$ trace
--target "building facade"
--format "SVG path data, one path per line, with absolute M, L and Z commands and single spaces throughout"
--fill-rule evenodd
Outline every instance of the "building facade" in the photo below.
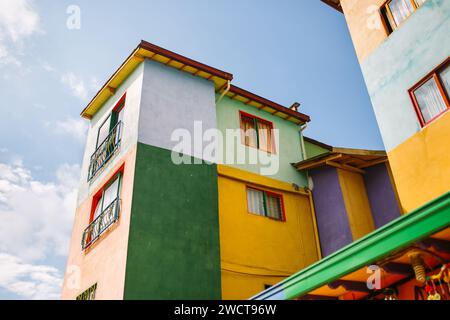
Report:
M 142 41 L 81 113 L 90 123 L 80 181 L 78 201 L 62 295 L 64 299 L 247 299 L 363 236 L 399 215 L 394 188 L 390 182 L 387 158 L 384 151 L 375 151 L 334 148 L 303 136 L 304 125 L 311 119 L 297 110 L 298 103 L 288 108 L 231 84 L 232 75 L 146 42 Z M 391 206 L 387 215 L 374 200 L 379 192 L 389 194 L 391 201 L 385 207 Z M 347 230 L 338 242 L 329 235 L 342 233 L 339 228 L 329 228 L 338 221 Z M 338 215 L 334 206 L 326 205 L 330 196 L 341 204 Z M 329 185 L 326 177 L 331 173 L 337 183 Z
M 449 300 L 450 293 L 442 284 L 450 279 L 450 174 L 450 73 L 450 2 L 446 0 L 321 0 L 344 14 L 368 90 L 389 160 L 385 172 L 378 175 L 376 183 L 378 194 L 373 193 L 364 176 L 374 220 L 371 222 L 360 216 L 358 220 L 362 225 L 358 227 L 339 224 L 340 233 L 331 226 L 327 226 L 332 238 L 339 242 L 352 242 L 307 268 L 302 270 L 268 290 L 257 295 L 254 299 L 339 299 L 346 300 L 373 299 Z M 336 174 L 323 171 L 310 173 L 318 178 L 319 188 L 324 189 L 321 180 L 341 186 L 343 195 L 348 191 Z M 339 211 L 348 200 L 345 196 L 333 199 L 335 217 L 342 217 Z M 365 228 L 369 232 L 372 223 L 378 228 L 362 237 L 355 237 L 355 229 Z M 374 171 L 381 170 L 379 165 L 366 173 L 368 180 Z M 393 181 L 393 188 L 383 188 L 388 180 Z M 327 206 L 316 200 L 316 209 Z M 364 212 L 364 204 L 360 203 L 360 213 Z

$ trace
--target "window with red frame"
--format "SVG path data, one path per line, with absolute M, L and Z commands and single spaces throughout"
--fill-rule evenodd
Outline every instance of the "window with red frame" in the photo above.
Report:
M 247 146 L 256 148 L 271 153 L 275 152 L 275 148 L 273 138 L 273 126 L 272 122 L 265 120 L 243 112 L 240 112 L 241 139 L 242 143 Z
M 94 197 L 93 204 L 93 210 L 91 215 L 90 222 L 95 220 L 103 213 L 114 205 L 118 205 L 114 203 L 119 201 L 120 194 L 121 176 L 120 172 L 115 175 L 113 179 Z
M 420 122 L 422 126 L 424 126 L 432 121 L 437 117 L 450 108 L 450 56 L 444 63 L 429 74 L 410 90 L 410 94 Z
M 247 187 L 247 203 L 248 211 L 253 214 L 264 216 L 276 220 L 285 221 L 285 217 L 284 206 L 282 195 L 250 187 Z

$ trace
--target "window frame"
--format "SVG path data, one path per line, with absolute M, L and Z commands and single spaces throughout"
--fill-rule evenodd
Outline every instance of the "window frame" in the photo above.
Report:
M 100 200 L 101 201 L 102 211 L 99 213 L 102 214 L 104 209 L 103 207 L 104 195 L 106 189 L 113 184 L 116 180 L 117 179 L 119 179 L 118 184 L 116 199 L 120 199 L 122 188 L 123 177 L 124 165 L 122 165 L 111 177 L 105 184 L 103 184 L 95 194 L 92 199 L 91 209 L 88 226 L 89 225 L 94 221 L 95 213 L 96 209 L 99 204 Z
M 408 91 L 411 100 L 413 105 L 420 124 L 422 128 L 423 128 L 434 122 L 437 119 L 450 110 L 450 92 L 447 92 L 444 86 L 440 77 L 440 72 L 447 68 L 450 68 L 450 55 L 447 59 L 435 68 L 424 77 L 411 88 Z M 415 94 L 415 91 L 422 87 L 423 85 L 433 78 L 445 103 L 446 109 L 440 113 L 435 116 L 427 122 L 426 122 L 424 118 Z
M 272 191 L 270 191 L 249 185 L 246 185 L 245 191 L 246 193 L 246 206 L 248 214 L 249 214 L 262 217 L 267 218 L 274 221 L 285 222 L 286 222 L 286 217 L 285 210 L 284 199 L 283 195 Z M 249 210 L 248 201 L 248 189 L 258 191 L 263 193 L 263 199 L 264 215 L 262 215 L 252 212 Z M 274 218 L 269 216 L 267 210 L 267 201 L 266 199 L 267 195 L 274 197 L 276 197 L 280 200 L 281 218 L 279 219 Z
M 242 144 L 250 148 L 254 148 L 271 154 L 276 154 L 276 148 L 274 136 L 273 132 L 274 130 L 274 126 L 273 122 L 254 115 L 241 110 L 239 112 L 239 120 L 241 132 L 241 144 Z M 243 127 L 242 117 L 245 117 L 253 119 L 255 125 L 256 137 L 256 147 L 249 145 L 245 142 L 245 133 Z M 270 127 L 270 132 L 271 150 L 266 150 L 260 147 L 260 142 L 259 133 L 258 122 L 264 123 Z
M 126 91 L 121 98 L 117 101 L 112 110 L 101 124 L 98 129 L 97 132 L 96 145 L 96 149 L 98 148 L 101 143 L 103 143 L 103 141 L 99 141 L 100 133 L 101 128 L 109 121 L 109 126 L 107 138 L 111 131 L 117 124 L 118 122 L 118 116 L 120 112 L 124 109 L 126 100 Z
M 396 22 L 389 5 L 393 0 L 386 0 L 381 6 L 379 10 L 379 12 L 383 25 L 388 36 L 398 29 L 401 25 L 407 21 L 423 4 L 418 6 L 415 0 L 401 0 L 404 1 L 409 1 L 411 4 L 413 8 L 413 12 L 407 17 L 399 24 Z M 394 22 L 395 26 L 391 24 Z

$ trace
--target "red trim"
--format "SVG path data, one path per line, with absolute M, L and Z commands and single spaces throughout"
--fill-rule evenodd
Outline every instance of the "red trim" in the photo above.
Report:
M 181 55 L 142 40 L 139 46 L 141 48 L 152 52 L 157 54 L 168 58 L 171 60 L 175 60 L 180 62 L 187 66 L 191 66 L 195 68 L 211 74 L 220 78 L 231 81 L 233 79 L 233 75 L 229 73 L 220 70 L 204 64 Z
M 119 100 L 114 107 L 112 111 L 118 113 L 124 108 L 125 104 L 126 96 L 126 91 L 124 94 Z
M 230 92 L 261 104 L 276 110 L 282 113 L 284 113 L 291 117 L 299 120 L 303 122 L 308 122 L 311 120 L 310 117 L 304 114 L 297 111 L 292 110 L 274 102 L 264 98 L 245 90 L 235 86 L 231 84 L 229 92 Z
M 450 107 L 449 95 L 450 93 L 446 92 L 442 84 L 442 81 L 439 75 L 441 71 L 450 66 L 450 56 L 445 61 L 438 66 L 429 73 L 410 89 L 408 91 L 411 100 L 417 116 L 420 124 L 422 128 L 423 128 L 448 111 Z M 419 106 L 417 99 L 415 95 L 415 91 L 424 85 L 424 84 L 431 79 L 434 79 L 440 91 L 442 97 L 446 105 L 447 109 L 442 112 L 431 119 L 427 123 L 425 120 Z
M 265 216 L 263 217 L 273 220 L 282 222 L 286 222 L 286 216 L 285 212 L 284 199 L 282 194 L 280 194 L 270 191 L 249 185 L 246 185 L 246 190 L 251 189 L 261 192 L 266 193 L 264 194 L 279 198 L 280 199 L 282 214 L 282 219 L 276 219 L 271 217 Z M 247 211 L 249 214 L 261 216 L 255 213 L 250 212 L 248 206 L 248 194 L 246 191 L 246 203 Z
M 241 110 L 239 110 L 239 116 L 241 132 L 241 143 L 249 147 L 253 147 L 248 145 L 247 145 L 243 139 L 243 131 L 242 120 L 242 116 L 253 119 L 255 119 L 259 122 L 261 122 L 269 125 L 270 127 L 271 133 L 270 138 L 271 136 L 271 149 L 273 150 L 266 150 L 262 149 L 257 146 L 256 149 L 267 152 L 272 154 L 276 154 L 276 146 L 274 136 L 274 127 L 273 122 L 270 121 L 259 117 Z M 259 132 L 256 133 L 259 134 Z
M 105 188 L 116 178 L 119 173 L 123 174 L 125 165 L 125 163 L 123 163 L 109 178 L 109 179 L 98 188 L 93 197 L 91 208 L 90 216 L 89 220 L 89 224 L 92 223 L 96 207 L 100 199 Z

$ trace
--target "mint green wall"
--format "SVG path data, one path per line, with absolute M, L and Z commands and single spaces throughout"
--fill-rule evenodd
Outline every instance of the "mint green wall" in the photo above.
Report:
M 223 134 L 225 138 L 225 129 L 236 129 L 240 128 L 240 121 L 239 110 L 272 122 L 275 129 L 279 129 L 280 134 L 279 143 L 275 148 L 280 158 L 279 171 L 274 175 L 268 177 L 290 183 L 295 183 L 301 186 L 307 186 L 305 175 L 295 170 L 291 163 L 296 163 L 302 160 L 301 144 L 300 139 L 299 126 L 291 122 L 282 119 L 269 113 L 247 105 L 236 100 L 225 97 L 216 105 L 217 121 L 217 127 Z M 237 168 L 259 174 L 260 173 L 261 164 L 247 164 L 226 164 Z
M 171 160 L 171 151 L 160 148 L 138 143 L 136 161 L 126 271 L 124 299 L 200 299 L 221 299 L 220 249 L 218 211 L 218 186 L 216 165 L 199 164 L 195 165 L 174 165 Z
M 317 145 L 309 142 L 307 141 L 305 141 L 305 143 L 306 155 L 308 159 L 319 155 L 325 153 L 330 151 Z

